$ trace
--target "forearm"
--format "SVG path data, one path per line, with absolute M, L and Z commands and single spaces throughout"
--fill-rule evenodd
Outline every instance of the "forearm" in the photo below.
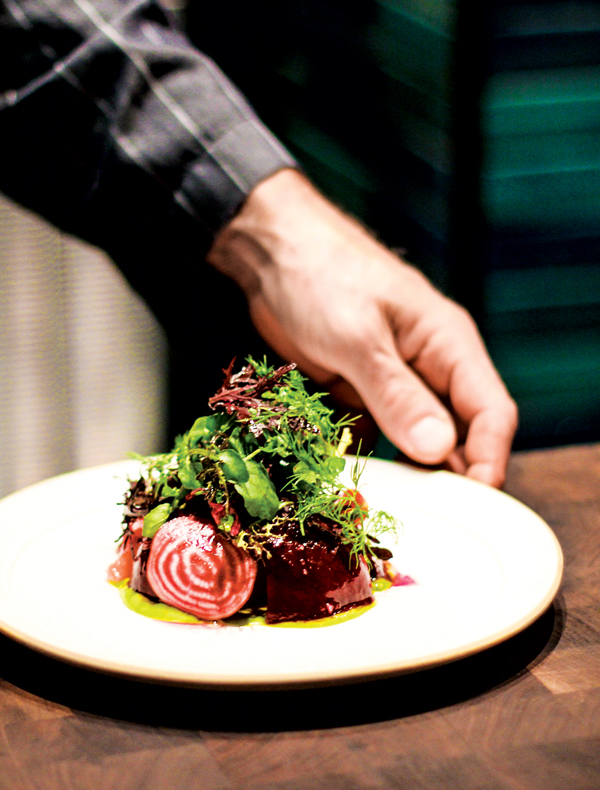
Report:
M 153 1 L 94 0 L 92 5 L 81 0 L 0 0 L 0 190 L 62 229 L 106 250 L 166 329 L 171 351 L 170 429 L 174 435 L 187 427 L 218 383 L 219 369 L 233 357 L 266 352 L 247 315 L 244 297 L 232 283 L 204 262 L 215 233 L 236 211 L 257 183 L 293 161 L 216 66 L 194 48 Z
M 213 234 L 228 221 L 256 184 L 282 167 L 293 165 L 293 160 L 257 118 L 238 91 L 208 58 L 193 48 L 183 34 L 165 16 L 157 3 L 101 0 L 12 0 L 1 6 L 0 57 L 3 96 L 0 100 L 0 188 L 18 201 L 45 216 L 60 227 L 101 246 L 113 253 L 123 237 L 143 242 L 167 231 L 174 220 L 173 233 L 191 221 L 196 228 L 196 254 L 199 258 L 211 243 Z

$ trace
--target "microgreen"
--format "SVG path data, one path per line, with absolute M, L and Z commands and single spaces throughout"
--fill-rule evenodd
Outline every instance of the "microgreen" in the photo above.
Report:
M 135 456 L 145 466 L 145 493 L 147 505 L 144 521 L 144 536 L 151 537 L 173 514 L 208 505 L 218 527 L 239 544 L 260 554 L 275 525 L 280 529 L 295 523 L 303 533 L 307 524 L 316 519 L 350 548 L 351 555 L 356 559 L 363 555 L 369 562 L 371 543 L 377 543 L 377 535 L 395 529 L 395 519 L 386 513 L 370 513 L 357 493 L 362 468 L 358 460 L 354 463 L 350 475 L 354 489 L 346 489 L 338 479 L 347 461 L 342 457 L 350 442 L 352 419 L 332 420 L 332 411 L 322 402 L 322 393 L 307 393 L 304 379 L 292 363 L 275 369 L 263 361 L 248 358 L 245 366 L 237 373 L 233 373 L 233 361 L 226 370 L 222 388 L 208 401 L 213 413 L 198 418 L 188 432 L 177 438 L 174 449 L 169 453 L 147 457 Z

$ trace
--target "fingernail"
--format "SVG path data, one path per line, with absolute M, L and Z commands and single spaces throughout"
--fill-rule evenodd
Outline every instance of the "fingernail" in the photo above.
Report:
M 455 443 L 455 432 L 451 422 L 430 415 L 423 418 L 412 426 L 408 431 L 407 438 L 414 451 L 417 460 L 427 463 L 434 463 L 443 460 Z

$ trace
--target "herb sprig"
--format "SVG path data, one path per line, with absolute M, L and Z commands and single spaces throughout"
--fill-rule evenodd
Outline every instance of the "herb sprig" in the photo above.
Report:
M 349 547 L 352 556 L 370 558 L 373 543 L 378 543 L 377 536 L 396 528 L 395 519 L 385 512 L 368 513 L 358 489 L 362 467 L 357 459 L 350 474 L 354 489 L 346 489 L 338 479 L 345 466 L 344 452 L 353 420 L 348 418 L 333 422 L 331 410 L 322 402 L 320 393 L 309 394 L 304 385 L 305 380 L 292 364 L 275 368 L 249 357 L 240 372 L 233 374 L 233 361 L 226 370 L 222 388 L 208 401 L 213 413 L 198 418 L 188 432 L 177 438 L 174 449 L 169 453 L 146 457 L 134 456 L 143 463 L 148 510 L 144 518 L 143 536 L 152 537 L 173 514 L 208 506 L 217 526 L 239 544 L 259 555 L 275 526 L 296 525 L 302 533 L 315 518 Z

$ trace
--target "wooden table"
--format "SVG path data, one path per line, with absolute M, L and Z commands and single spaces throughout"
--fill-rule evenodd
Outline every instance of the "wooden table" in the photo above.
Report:
M 588 790 L 600 787 L 600 444 L 516 454 L 512 459 L 506 490 L 538 511 L 554 529 L 565 552 L 566 568 L 562 589 L 552 608 L 523 633 L 486 652 L 441 668 L 387 680 L 318 690 L 242 693 L 194 691 L 149 685 L 101 675 L 45 658 L 3 637 L 0 642 L 0 788 L 36 790 L 195 790 L 348 790 L 388 788 L 402 790 L 501 790 Z

